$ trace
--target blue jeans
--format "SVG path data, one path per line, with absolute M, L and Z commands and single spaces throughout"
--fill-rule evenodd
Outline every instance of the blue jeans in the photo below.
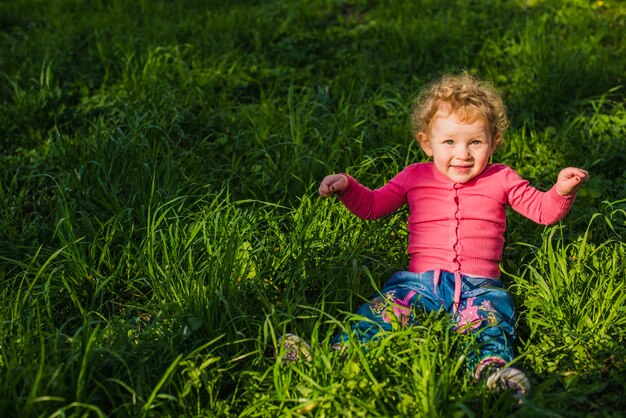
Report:
M 503 365 L 513 360 L 513 346 L 516 336 L 514 327 L 516 316 L 513 300 L 501 282 L 495 279 L 467 276 L 437 270 L 421 273 L 416 273 L 405 271 L 395 273 L 384 285 L 380 293 L 358 309 L 357 314 L 366 318 L 355 323 L 352 327 L 353 334 L 362 342 L 369 342 L 381 331 L 391 331 L 395 324 L 402 326 L 411 326 L 414 322 L 414 308 L 430 312 L 442 310 L 451 313 L 457 330 L 461 332 L 475 332 L 478 345 L 479 355 L 469 359 L 470 366 L 478 375 L 483 367 L 493 364 Z M 348 340 L 348 336 L 342 333 L 335 336 L 332 341 L 334 347 Z

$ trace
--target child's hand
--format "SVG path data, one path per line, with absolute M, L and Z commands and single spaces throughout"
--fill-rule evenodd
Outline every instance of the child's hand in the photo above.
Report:
M 580 185 L 587 180 L 588 176 L 588 172 L 584 170 L 577 168 L 569 167 L 564 169 L 559 173 L 556 185 L 556 189 L 558 193 L 562 196 L 566 196 L 574 194 L 577 192 Z
M 348 179 L 345 175 L 341 174 L 334 174 L 325 177 L 320 184 L 319 189 L 319 194 L 323 197 L 329 197 L 335 194 L 341 193 L 347 188 L 348 184 Z

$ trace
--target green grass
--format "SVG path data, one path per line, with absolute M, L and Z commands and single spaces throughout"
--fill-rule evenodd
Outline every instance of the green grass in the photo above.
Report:
M 622 2 L 569 0 L 407 1 L 316 0 L 292 2 L 11 0 L 0 2 L 0 410 L 2 416 L 469 416 L 620 416 L 625 408 L 626 212 L 625 8 Z M 464 363 L 472 338 L 452 332 L 446 315 L 422 316 L 418 326 L 392 333 L 366 348 L 355 343 L 343 354 L 328 348 L 331 337 L 357 319 L 352 313 L 396 271 L 406 268 L 406 210 L 369 224 L 356 219 L 335 201 L 317 197 L 317 183 L 326 173 L 348 171 L 373 188 L 381 185 L 409 162 L 425 160 L 407 127 L 411 98 L 433 77 L 463 68 L 493 82 L 503 93 L 513 123 L 494 159 L 512 166 L 537 187 L 548 188 L 564 165 L 581 166 L 591 173 L 568 217 L 558 225 L 544 228 L 510 212 L 502 270 L 519 308 L 519 362 L 533 382 L 533 393 L 523 406 L 507 394 L 488 394 L 467 375 Z M 314 346 L 313 362 L 282 367 L 275 357 L 277 336 L 287 331 L 303 336 Z

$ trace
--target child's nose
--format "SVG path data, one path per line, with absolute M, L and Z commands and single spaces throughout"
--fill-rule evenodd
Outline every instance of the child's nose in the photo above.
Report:
M 466 146 L 457 146 L 455 150 L 455 157 L 459 159 L 467 159 L 471 157 L 470 155 L 469 148 Z

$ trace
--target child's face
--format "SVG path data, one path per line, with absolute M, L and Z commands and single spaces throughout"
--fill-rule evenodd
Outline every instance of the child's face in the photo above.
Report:
M 479 118 L 472 122 L 462 121 L 456 113 L 451 113 L 449 104 L 442 103 L 430 126 L 430 134 L 420 132 L 416 135 L 423 150 L 433 161 L 438 171 L 445 175 L 451 180 L 458 183 L 465 183 L 477 176 L 485 169 L 494 150 L 496 141 L 492 137 L 484 121 Z

